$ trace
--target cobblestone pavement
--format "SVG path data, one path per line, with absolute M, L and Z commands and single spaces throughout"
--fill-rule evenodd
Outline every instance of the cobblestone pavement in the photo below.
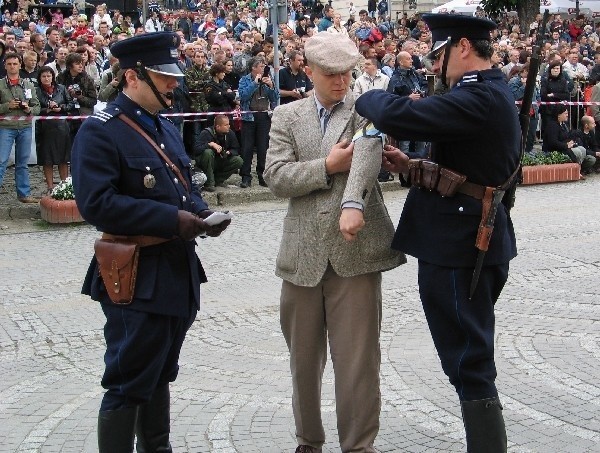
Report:
M 510 278 L 497 306 L 497 361 L 499 369 L 498 385 L 504 405 L 510 452 L 600 452 L 600 213 L 598 202 L 600 177 L 576 183 L 520 188 L 513 217 L 518 231 L 519 256 L 512 262 Z M 211 280 L 202 287 L 203 306 L 182 350 L 180 376 L 172 386 L 172 443 L 176 452 L 290 452 L 295 448 L 287 351 L 278 324 L 278 297 L 280 281 L 272 274 L 285 205 L 270 202 L 239 213 L 223 238 L 202 240 L 197 248 Z M 102 390 L 99 384 L 103 353 L 103 316 L 97 304 L 78 294 L 97 234 L 89 225 L 6 234 L 0 234 L 0 452 L 92 452 L 96 450 L 96 417 Z M 441 452 L 465 450 L 463 429 L 456 397 L 441 371 L 420 306 L 416 281 L 416 261 L 411 258 L 408 264 L 384 275 L 384 317 L 382 331 L 382 398 L 381 430 L 375 446 L 383 452 Z M 324 452 L 338 451 L 332 369 L 327 366 L 323 391 L 323 408 L 327 439 Z M 406 191 L 385 194 L 393 219 L 399 218 Z

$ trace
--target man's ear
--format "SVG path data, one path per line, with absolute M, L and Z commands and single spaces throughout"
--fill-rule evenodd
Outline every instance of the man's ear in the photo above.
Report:
M 306 65 L 305 64 L 304 71 L 308 77 L 310 77 L 312 79 L 313 72 L 310 66 Z

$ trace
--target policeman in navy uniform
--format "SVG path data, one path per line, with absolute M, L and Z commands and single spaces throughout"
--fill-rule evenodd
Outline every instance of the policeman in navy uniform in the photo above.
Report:
M 408 195 L 392 246 L 418 259 L 420 296 L 428 324 L 445 373 L 457 391 L 461 404 L 469 452 L 506 452 L 506 432 L 495 382 L 496 370 L 494 359 L 494 306 L 507 279 L 510 260 L 516 256 L 516 241 L 508 210 L 501 202 L 495 219 L 493 233 L 474 294 L 470 299 L 470 288 L 479 251 L 474 245 L 482 215 L 482 199 L 459 191 L 453 196 L 441 196 L 438 191 L 412 187 Z M 513 99 L 502 72 L 491 68 L 490 31 L 496 27 L 492 21 L 457 15 L 428 14 L 422 16 L 433 34 L 433 69 L 451 88 L 447 94 L 415 101 L 379 90 L 372 90 L 362 95 L 356 102 L 357 113 L 371 120 L 378 129 L 397 138 L 432 142 L 432 161 L 466 177 L 476 195 L 483 186 L 498 187 L 505 183 L 517 168 L 519 160 L 520 129 Z M 385 146 L 383 164 L 390 171 L 406 171 L 408 158 L 397 149 Z
M 135 37 L 115 43 L 111 50 L 124 70 L 122 93 L 104 110 L 92 116 L 84 122 L 75 139 L 72 155 L 72 170 L 77 203 L 83 218 L 102 232 L 141 244 L 137 277 L 133 299 L 129 306 L 112 303 L 99 273 L 97 258 L 92 259 L 82 291 L 101 303 L 106 319 L 104 331 L 107 346 L 102 386 L 107 390 L 101 404 L 98 420 L 99 452 L 131 452 L 137 433 L 137 452 L 170 452 L 169 431 L 169 383 L 176 379 L 178 372 L 178 358 L 184 338 L 199 309 L 199 288 L 207 279 L 195 251 L 195 238 L 201 234 L 217 237 L 228 225 L 228 221 L 210 227 L 203 219 L 212 213 L 199 194 L 192 188 L 190 166 L 179 132 L 171 122 L 157 115 L 158 111 L 171 106 L 178 78 L 183 76 L 177 64 L 178 35 L 168 32 L 159 32 Z M 152 144 L 122 118 L 129 118 L 159 147 L 174 166 L 167 165 Z

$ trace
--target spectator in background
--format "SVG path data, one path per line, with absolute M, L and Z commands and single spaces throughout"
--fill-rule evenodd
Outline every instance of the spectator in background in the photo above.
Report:
M 592 168 L 595 162 L 595 157 L 588 155 L 585 147 L 572 138 L 571 133 L 568 126 L 569 112 L 568 106 L 560 104 L 552 106 L 550 110 L 552 112 L 548 117 L 547 123 L 543 131 L 543 144 L 542 148 L 544 152 L 548 152 L 557 151 L 568 156 L 572 162 L 577 163 L 581 165 L 582 179 L 585 179 L 582 174 Z
M 367 58 L 363 65 L 363 72 L 357 79 L 354 85 L 353 92 L 355 99 L 359 97 L 362 94 L 373 89 L 378 89 L 387 90 L 390 79 L 387 75 L 383 74 L 377 67 L 377 58 Z
M 67 89 L 69 96 L 73 99 L 75 108 L 81 115 L 88 115 L 93 113 L 93 108 L 97 101 L 97 93 L 94 82 L 85 72 L 82 54 L 78 53 L 72 53 L 67 55 L 66 60 L 66 67 L 68 68 L 57 76 L 57 83 L 64 85 Z M 72 138 L 74 137 L 81 124 L 81 120 L 70 121 Z
M 31 50 L 26 51 L 22 57 L 23 65 L 19 72 L 21 80 L 27 80 L 31 83 L 37 88 L 38 82 L 38 59 L 39 57 L 37 53 Z
M 71 38 L 77 40 L 78 38 L 82 38 L 85 40 L 86 44 L 93 45 L 93 39 L 95 35 L 94 31 L 88 27 L 87 15 L 81 13 L 77 18 L 77 27 L 72 34 Z
M 328 28 L 327 29 L 328 32 L 332 33 L 336 33 L 348 36 L 348 30 L 342 25 L 341 20 L 341 15 L 338 13 L 334 13 L 333 18 L 333 25 Z
M 387 53 L 383 58 L 381 62 L 382 66 L 381 69 L 382 73 L 383 73 L 391 79 L 392 76 L 395 69 L 396 63 L 396 57 L 397 56 L 392 53 Z
M 192 149 L 193 153 L 192 155 L 197 165 L 205 174 L 207 179 L 203 187 L 204 191 L 213 192 L 216 190 L 216 186 L 221 185 L 232 175 L 238 172 L 243 164 L 243 160 L 239 155 L 240 147 L 235 134 L 230 128 L 230 119 L 225 115 L 220 114 L 215 116 L 213 126 L 206 128 L 200 132 L 195 139 Z
M 323 16 L 320 21 L 317 27 L 318 32 L 323 32 L 327 31 L 330 27 L 334 26 L 333 18 L 334 16 L 334 8 L 329 4 L 324 6 L 323 11 Z
M 586 175 L 592 173 L 593 167 L 598 174 L 600 171 L 600 166 L 598 166 L 598 161 L 600 157 L 600 148 L 597 142 L 595 134 L 595 128 L 596 124 L 594 118 L 590 116 L 584 115 L 580 121 L 580 128 L 571 131 L 570 138 L 574 139 L 576 143 L 582 146 L 586 149 L 585 164 L 585 170 L 582 164 L 582 174 Z
M 154 32 L 163 31 L 163 24 L 159 17 L 158 12 L 154 11 L 152 11 L 150 16 L 147 20 L 145 24 L 145 31 L 148 33 Z
M 257 157 L 256 169 L 259 185 L 267 187 L 263 177 L 265 166 L 266 153 L 268 147 L 271 122 L 270 110 L 277 101 L 279 94 L 278 88 L 274 87 L 272 78 L 263 70 L 267 67 L 263 58 L 255 57 L 250 60 L 249 67 L 252 71 L 240 79 L 239 90 L 242 111 L 251 111 L 255 113 L 243 113 L 242 118 L 242 155 L 244 163 L 240 171 L 242 178 L 240 187 L 245 188 L 250 187 L 252 179 L 251 170 L 255 145 Z
M 59 47 L 56 52 L 56 56 L 55 60 L 46 65 L 51 68 L 54 72 L 56 77 L 57 76 L 66 69 L 66 58 L 69 53 L 68 49 L 65 47 Z
M 211 112 L 228 112 L 232 110 L 237 106 L 236 95 L 229 85 L 224 80 L 226 72 L 225 66 L 219 63 L 214 63 L 209 70 L 209 75 L 210 77 L 205 85 L 204 92 Z M 214 118 L 209 116 L 207 124 L 212 125 Z
M 38 122 L 36 126 L 37 134 L 37 152 L 38 164 L 42 165 L 47 188 L 46 194 L 50 194 L 54 185 L 53 180 L 53 166 L 57 164 L 60 180 L 64 181 L 68 175 L 68 163 L 70 162 L 71 144 L 70 127 L 66 120 L 48 120 Z M 44 65 L 39 71 L 37 93 L 40 102 L 41 116 L 67 115 L 75 109 L 74 104 L 64 85 L 57 84 L 53 69 Z
M 226 71 L 224 81 L 230 86 L 232 90 L 237 91 L 239 86 L 240 76 L 233 71 L 234 64 L 233 63 L 233 59 L 229 58 L 225 60 L 224 64 Z
M 567 101 L 570 95 L 568 87 L 568 81 L 562 71 L 560 60 L 554 60 L 548 64 L 548 73 L 546 76 L 541 78 L 541 86 L 540 93 L 542 102 L 554 102 Z M 542 119 L 542 131 L 546 130 L 546 124 L 549 118 L 555 116 L 552 111 L 552 110 L 543 105 L 541 111 Z
M 111 67 L 102 73 L 101 79 L 98 100 L 107 103 L 113 100 L 117 97 L 119 90 L 119 86 L 123 73 L 117 59 L 112 56 L 110 57 Z
M 422 73 L 416 71 L 413 66 L 413 59 L 409 52 L 401 51 L 398 55 L 398 66 L 393 75 L 388 86 L 387 91 L 402 97 L 408 97 L 414 101 L 419 101 L 427 96 L 428 85 L 426 80 Z M 411 158 L 425 158 L 427 155 L 426 142 L 415 142 L 400 140 L 397 147 Z M 415 151 L 411 151 L 411 144 L 413 149 Z
M 279 71 L 280 104 L 286 104 L 305 97 L 313 90 L 313 84 L 304 71 L 305 60 L 301 52 L 295 50 L 290 52 L 289 57 L 289 66 L 281 68 Z
M 100 29 L 100 23 L 106 23 L 109 29 L 113 26 L 112 20 L 110 16 L 107 12 L 107 8 L 106 4 L 101 4 L 96 7 L 96 12 L 93 17 L 93 28 L 97 33 Z
M 0 185 L 1 187 L 13 144 L 15 148 L 15 178 L 17 197 L 20 202 L 27 203 L 38 203 L 39 199 L 31 196 L 28 167 L 28 162 L 31 152 L 32 128 L 30 120 L 13 120 L 7 119 L 0 122 Z M 8 53 L 4 60 L 4 64 L 6 72 L 6 77 L 0 79 L 0 114 L 9 117 L 21 117 L 25 115 L 37 115 L 41 110 L 34 85 L 29 82 L 20 79 L 19 74 L 21 67 L 20 57 L 15 53 Z

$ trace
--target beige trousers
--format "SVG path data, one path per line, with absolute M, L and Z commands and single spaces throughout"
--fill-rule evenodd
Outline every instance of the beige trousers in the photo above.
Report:
M 321 415 L 321 397 L 322 377 L 327 355 L 327 337 L 329 337 L 330 351 L 334 369 L 337 425 L 340 444 L 342 452 L 375 452 L 373 444 L 379 429 L 379 418 L 381 403 L 379 381 L 380 362 L 381 358 L 379 340 L 381 321 L 381 273 L 377 272 L 348 278 L 339 277 L 329 266 L 321 282 L 315 287 L 302 287 L 283 280 L 280 305 L 280 318 L 282 330 L 290 352 L 290 363 L 293 385 L 293 410 L 298 444 L 320 448 L 326 440 Z

